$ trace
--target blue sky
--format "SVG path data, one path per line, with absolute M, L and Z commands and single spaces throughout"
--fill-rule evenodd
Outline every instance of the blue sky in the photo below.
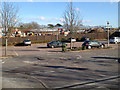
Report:
M 68 2 L 18 2 L 14 3 L 19 7 L 19 14 L 21 21 L 21 22 L 26 23 L 33 21 L 34 21 L 40 24 L 41 25 L 54 24 L 61 23 L 62 25 L 63 18 L 63 14 L 65 10 L 67 7 Z M 106 23 L 108 20 L 113 27 L 117 27 L 118 25 L 118 3 L 116 2 L 73 2 L 73 7 L 74 5 L 75 10 L 80 11 L 80 16 L 83 21 L 83 25 L 88 25 L 95 26 L 102 25 L 106 25 Z

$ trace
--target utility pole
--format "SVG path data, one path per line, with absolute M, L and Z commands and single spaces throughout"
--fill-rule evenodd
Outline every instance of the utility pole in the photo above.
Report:
M 57 42 L 59 39 L 59 29 L 58 27 L 57 34 Z
M 70 15 L 71 13 L 70 17 L 71 15 L 70 20 L 71 18 L 70 25 L 70 30 L 71 34 L 70 45 L 70 49 L 72 49 L 72 43 L 73 31 L 73 9 L 72 0 L 71 0 L 70 5 Z
M 4 16 L 5 14 L 4 19 L 4 25 L 5 37 L 5 56 L 7 56 L 7 37 L 8 39 L 7 34 L 7 12 L 4 12 Z
M 8 46 L 7 42 L 8 41 L 7 38 L 8 40 L 7 32 L 7 25 L 5 20 L 5 28 L 4 26 L 5 32 L 5 56 L 7 56 L 7 44 Z
M 108 31 L 108 48 L 109 46 L 109 21 L 107 21 L 107 25 Z

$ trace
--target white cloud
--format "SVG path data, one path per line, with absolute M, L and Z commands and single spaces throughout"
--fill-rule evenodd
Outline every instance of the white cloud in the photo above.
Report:
M 60 18 L 60 22 L 64 22 L 65 20 L 66 19 Z
M 76 11 L 80 11 L 80 8 L 75 8 Z
M 56 20 L 61 22 L 64 22 L 65 21 L 64 18 L 56 18 L 52 20 Z
M 36 17 L 26 17 L 25 19 L 32 21 L 41 21 L 50 23 L 55 22 L 62 23 L 66 20 L 63 18 L 47 18 L 43 16 L 40 16 Z M 91 20 L 82 20 L 82 23 L 91 23 L 93 21 Z
M 33 0 L 26 0 L 29 2 L 33 2 Z
M 13 19 L 14 23 L 15 22 L 19 21 L 17 19 Z
M 49 20 L 47 19 L 46 18 L 42 16 L 41 17 L 37 16 L 39 17 L 26 17 L 27 20 L 34 20 L 32 21 L 36 20 L 47 21 Z
M 111 4 L 113 2 L 119 2 L 120 0 L 110 0 Z
M 46 18 L 43 16 L 40 16 L 36 17 L 26 17 L 27 20 L 33 21 L 37 21 L 50 22 L 48 23 L 55 22 L 59 22 L 63 23 L 65 21 L 64 18 Z
M 65 21 L 64 18 L 55 18 L 52 20 L 61 21 L 59 22 L 64 22 Z
M 70 2 L 71 0 L 1 0 L 2 2 L 6 1 L 4 2 Z M 119 2 L 120 0 L 72 0 L 74 2 Z
M 82 23 L 89 23 L 93 21 L 90 20 L 82 20 Z
M 45 17 L 40 17 L 39 19 L 44 21 L 45 19 L 46 21 Z

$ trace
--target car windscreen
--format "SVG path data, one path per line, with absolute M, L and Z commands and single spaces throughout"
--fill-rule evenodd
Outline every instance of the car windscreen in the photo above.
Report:
M 24 40 L 24 42 L 30 42 L 30 40 Z
M 83 45 L 84 44 L 89 43 L 91 41 L 84 41 Z
M 55 41 L 52 41 L 48 43 L 53 43 Z
M 84 41 L 84 43 L 89 43 L 91 41 Z
M 98 41 L 92 41 L 91 44 L 98 44 Z
M 120 39 L 119 37 L 116 37 L 116 39 Z

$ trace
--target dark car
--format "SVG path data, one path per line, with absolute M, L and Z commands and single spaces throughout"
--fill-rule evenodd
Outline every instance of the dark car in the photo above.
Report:
M 82 37 L 80 41 L 84 41 L 89 40 L 89 37 Z
M 66 41 L 71 42 L 72 39 L 72 42 L 76 42 L 76 39 L 74 38 L 68 38 L 68 40 Z
M 47 47 L 52 47 L 50 48 L 58 47 L 62 47 L 62 45 L 66 45 L 67 47 L 67 44 L 63 42 L 59 41 L 52 41 L 48 43 L 47 42 Z
M 28 40 L 24 40 L 23 43 L 25 45 L 30 45 L 31 47 L 31 40 L 27 39 Z
M 101 43 L 97 41 L 87 40 L 88 41 L 84 41 L 84 44 L 83 42 L 82 47 L 86 47 L 87 49 L 91 49 L 93 47 L 97 47 L 98 48 L 99 47 L 104 48 L 105 46 L 105 44 L 103 43 Z

